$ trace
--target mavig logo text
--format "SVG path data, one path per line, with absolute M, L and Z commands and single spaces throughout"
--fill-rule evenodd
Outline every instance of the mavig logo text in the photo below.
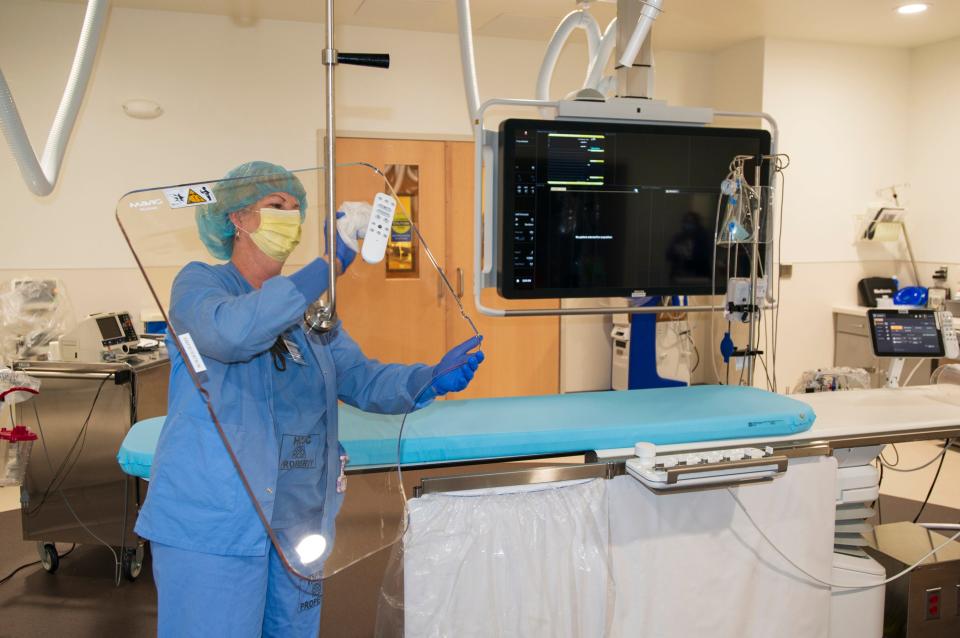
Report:
M 129 202 L 129 207 L 137 209 L 143 209 L 154 208 L 163 204 L 163 200 L 158 198 L 155 199 L 134 201 Z

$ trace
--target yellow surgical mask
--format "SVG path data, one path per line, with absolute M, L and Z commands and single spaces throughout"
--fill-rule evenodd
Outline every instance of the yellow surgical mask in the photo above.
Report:
M 299 210 L 283 210 L 271 208 L 264 208 L 260 211 L 260 224 L 258 229 L 252 233 L 246 232 L 257 247 L 265 254 L 276 261 L 284 262 L 300 242 L 301 234 L 301 218 Z

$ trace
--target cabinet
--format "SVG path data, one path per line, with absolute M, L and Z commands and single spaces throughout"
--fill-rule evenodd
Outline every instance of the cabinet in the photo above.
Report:
M 469 389 L 450 398 L 469 398 L 545 394 L 559 392 L 559 317 L 496 318 L 480 315 L 474 305 L 472 290 L 473 267 L 474 145 L 470 142 L 377 139 L 340 137 L 337 141 L 337 164 L 365 161 L 384 169 L 391 165 L 403 165 L 408 179 L 416 179 L 416 222 L 438 262 L 442 265 L 462 303 L 484 337 L 485 364 Z M 338 282 L 338 312 L 348 332 L 357 340 L 366 355 L 385 361 L 435 363 L 449 349 L 473 334 L 417 241 L 413 272 L 389 272 L 386 263 L 367 265 L 359 257 Z M 382 180 L 370 171 L 349 167 L 337 169 L 337 201 L 370 200 L 376 192 L 385 190 Z M 484 291 L 484 304 L 510 308 L 557 306 L 557 301 L 509 302 L 498 298 L 494 290 Z

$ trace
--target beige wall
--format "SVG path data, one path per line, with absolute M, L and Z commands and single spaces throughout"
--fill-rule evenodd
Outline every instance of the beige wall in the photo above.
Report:
M 710 57 L 710 78 L 711 100 L 709 105 L 717 110 L 743 112 L 756 112 L 763 109 L 763 79 L 765 48 L 764 39 L 757 38 L 719 51 Z M 739 118 L 718 118 L 716 123 L 723 126 L 759 128 L 761 124 L 759 120 Z
M 854 224 L 880 188 L 905 181 L 908 117 L 909 51 L 901 49 L 776 40 L 767 40 L 764 59 L 763 108 L 777 119 L 781 130 L 781 149 L 790 155 L 792 162 L 788 171 L 785 200 L 786 213 L 781 258 L 786 263 L 846 261 L 888 258 L 884 252 L 862 252 L 854 243 Z
M 763 73 L 763 110 L 775 116 L 780 128 L 780 148 L 792 160 L 785 174 L 781 262 L 794 265 L 792 278 L 782 281 L 778 362 L 778 389 L 793 385 L 804 370 L 833 365 L 832 306 L 856 304 L 856 282 L 865 276 L 887 274 L 894 266 L 890 258 L 898 256 L 895 247 L 859 245 L 854 241 L 858 222 L 880 188 L 905 181 L 907 170 L 909 50 L 781 40 L 766 40 Z
M 960 39 L 912 50 L 776 41 L 767 41 L 764 82 L 764 109 L 778 117 L 782 131 L 782 148 L 794 161 L 787 173 L 782 261 L 794 265 L 792 278 L 783 282 L 779 367 L 781 379 L 793 384 L 803 370 L 832 364 L 833 341 L 830 307 L 856 304 L 855 284 L 862 277 L 898 275 L 903 285 L 916 283 L 902 244 L 865 245 L 852 242 L 865 206 L 879 200 L 876 190 L 895 184 L 910 183 L 901 192 L 922 285 L 932 285 L 932 274 L 940 264 L 950 266 L 950 287 L 960 287 L 960 270 L 956 240 L 960 229 L 951 159 L 960 144 L 960 127 L 954 115 L 960 96 L 956 70 L 960 65 Z
M 112 8 L 88 94 L 64 162 L 61 181 L 51 198 L 30 196 L 9 153 L 0 153 L 0 186 L 6 197 L 0 212 L 0 227 L 15 230 L 0 237 L 0 280 L 29 273 L 64 278 L 78 315 L 121 307 L 135 312 L 153 305 L 112 217 L 118 199 L 132 189 L 216 178 L 240 162 L 261 157 L 293 168 L 318 164 L 316 135 L 324 127 L 320 59 L 323 25 L 265 20 L 252 27 L 240 27 L 225 17 Z M 348 27 L 337 29 L 338 46 L 344 50 L 390 52 L 393 66 L 387 71 L 342 66 L 338 70 L 338 129 L 343 132 L 391 136 L 459 138 L 470 135 L 460 68 L 458 42 L 455 35 Z M 11 0 L 0 4 L 0 60 L 35 148 L 43 145 L 69 69 L 83 15 L 83 5 L 54 2 Z M 531 97 L 545 42 L 480 37 L 476 40 L 481 96 Z M 665 68 L 663 85 L 682 102 L 701 105 L 709 101 L 703 55 L 658 51 L 658 63 Z M 552 92 L 557 97 L 579 86 L 585 70 L 585 46 L 574 39 L 561 57 Z M 132 97 L 159 101 L 166 113 L 154 121 L 135 120 L 123 115 L 121 104 Z
M 911 186 L 905 190 L 912 236 L 923 259 L 948 263 L 960 262 L 960 252 L 957 239 L 960 235 L 960 195 L 957 188 L 956 158 L 960 149 L 960 123 L 957 118 L 960 107 L 960 37 L 949 41 L 920 48 L 911 52 L 910 62 L 909 105 L 910 135 L 908 145 L 908 168 L 906 178 Z M 954 290 L 960 285 L 960 268 L 951 271 L 950 282 Z

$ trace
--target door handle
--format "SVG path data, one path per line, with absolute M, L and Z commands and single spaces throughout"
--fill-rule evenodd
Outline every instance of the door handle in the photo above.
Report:
M 458 298 L 462 299 L 464 295 L 464 270 L 458 267 L 456 270 L 457 274 L 457 294 Z

